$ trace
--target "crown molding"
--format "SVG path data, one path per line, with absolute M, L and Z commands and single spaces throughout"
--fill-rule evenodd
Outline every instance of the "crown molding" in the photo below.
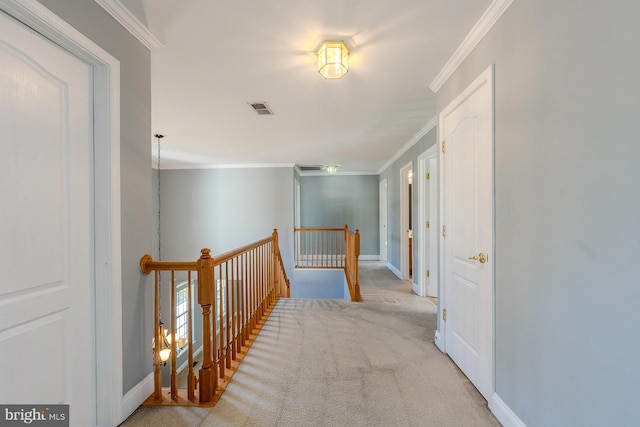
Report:
M 211 165 L 203 164 L 188 164 L 190 165 L 183 164 L 173 165 L 169 164 L 161 166 L 161 170 L 175 170 L 190 169 L 188 170 L 197 169 L 243 169 L 266 168 L 294 168 L 295 164 L 293 163 L 250 163 L 246 164 L 209 164 Z M 157 169 L 157 167 L 152 167 L 152 169 Z
M 100 6 L 151 51 L 159 49 L 163 47 L 163 43 L 127 8 L 118 0 L 94 0 Z
M 359 176 L 378 175 L 378 172 L 354 171 L 339 171 L 332 175 L 330 175 L 326 172 L 320 171 L 303 171 L 299 173 L 301 177 L 316 176 L 326 177 L 339 176 Z
M 401 149 L 397 152 L 377 171 L 378 176 L 386 169 L 390 166 L 406 152 L 414 145 L 425 135 L 436 126 L 437 122 L 437 116 L 434 116 L 431 120 L 412 137 Z
M 440 72 L 428 87 L 436 94 L 444 84 L 498 20 L 514 0 L 494 0 L 485 12 L 471 30 Z

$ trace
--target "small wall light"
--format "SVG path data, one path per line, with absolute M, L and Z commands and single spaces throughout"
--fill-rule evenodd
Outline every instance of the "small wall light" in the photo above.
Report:
M 343 41 L 324 41 L 319 49 L 317 53 L 318 57 L 318 72 L 326 79 L 341 79 L 349 70 L 349 50 Z
M 331 175 L 335 175 L 337 172 L 337 166 L 335 165 L 328 165 L 327 164 L 326 169 L 327 174 Z

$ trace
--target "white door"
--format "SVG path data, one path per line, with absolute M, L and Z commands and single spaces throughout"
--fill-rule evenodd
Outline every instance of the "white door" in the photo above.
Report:
M 0 185 L 0 315 L 0 402 L 22 404 L 70 404 L 71 425 L 95 425 L 95 356 L 93 336 L 93 280 L 92 165 L 93 147 L 91 67 L 49 41 L 0 12 L 0 169 L 2 176 Z
M 492 69 L 490 68 L 457 99 L 441 113 L 440 123 L 445 147 L 442 157 L 444 166 L 444 218 L 445 236 L 442 240 L 444 248 L 444 267 L 446 322 L 446 351 L 488 401 L 491 397 L 493 384 L 493 187 L 493 108 Z
M 380 181 L 379 188 L 379 208 L 380 212 L 379 216 L 380 220 L 380 261 L 387 261 L 387 192 L 387 180 L 385 179 Z

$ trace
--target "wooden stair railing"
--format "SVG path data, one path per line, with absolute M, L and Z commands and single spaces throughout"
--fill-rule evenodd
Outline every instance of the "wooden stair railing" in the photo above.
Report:
M 359 230 L 352 232 L 345 228 L 346 248 L 345 265 L 344 270 L 352 301 L 358 302 L 362 301 L 360 292 L 359 275 L 358 262 L 360 254 L 360 235 Z
M 213 406 L 226 387 L 243 356 L 249 348 L 278 299 L 290 296 L 289 284 L 278 246 L 278 233 L 275 229 L 271 236 L 212 258 L 209 249 L 202 249 L 200 258 L 194 262 L 154 261 L 150 255 L 143 256 L 140 262 L 141 271 L 146 275 L 155 270 L 155 301 L 154 374 L 154 392 L 143 404 L 152 405 Z M 187 298 L 188 322 L 186 344 L 188 355 L 187 393 L 177 387 L 177 351 L 175 301 L 175 282 L 176 272 L 187 272 Z M 169 389 L 163 388 L 161 366 L 166 363 L 161 360 L 160 351 L 165 340 L 160 315 L 160 274 L 163 270 L 171 272 L 171 302 L 170 345 L 171 355 L 169 360 L 171 372 Z M 194 272 L 197 277 L 197 301 L 202 309 L 202 364 L 197 377 L 193 371 L 194 359 L 191 302 L 191 283 Z M 170 399 L 164 397 L 168 394 Z
M 295 239 L 294 237 L 295 268 L 308 269 L 312 268 L 327 269 L 344 269 L 352 301 L 361 301 L 358 271 L 358 260 L 360 253 L 360 234 L 358 230 L 351 232 L 346 224 L 343 228 L 294 228 Z

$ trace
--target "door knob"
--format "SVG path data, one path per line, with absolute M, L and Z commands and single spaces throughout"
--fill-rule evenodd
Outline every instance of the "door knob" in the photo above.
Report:
M 478 255 L 471 257 L 468 258 L 471 259 L 479 261 L 481 263 L 486 263 L 488 259 L 487 255 L 483 253 L 479 253 Z

